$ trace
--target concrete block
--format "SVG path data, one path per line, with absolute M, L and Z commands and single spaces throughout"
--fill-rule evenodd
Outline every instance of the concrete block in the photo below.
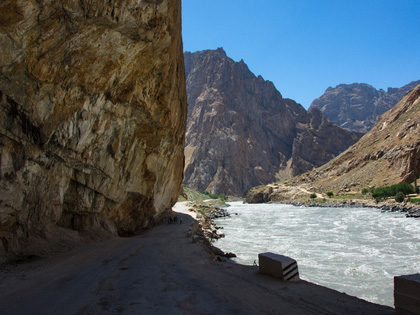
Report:
M 271 275 L 278 278 L 282 280 L 295 281 L 299 281 L 299 276 L 297 262 L 293 259 L 289 257 L 268 252 L 258 254 L 259 262 L 259 267 L 260 273 L 265 274 Z
M 394 277 L 394 291 L 398 291 L 399 293 L 416 297 L 420 297 L 420 274 L 413 274 L 411 275 L 403 275 Z
M 398 276 L 394 277 L 394 303 L 397 314 L 420 314 L 420 274 L 415 274 L 411 275 L 406 275 Z

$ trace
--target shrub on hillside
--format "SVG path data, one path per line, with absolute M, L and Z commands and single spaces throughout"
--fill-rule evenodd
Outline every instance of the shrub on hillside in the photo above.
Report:
M 398 202 L 403 202 L 405 198 L 405 195 L 401 192 L 397 192 L 395 196 L 395 201 Z
M 397 192 L 401 192 L 404 196 L 408 194 L 414 193 L 414 187 L 408 183 L 404 182 L 395 185 L 376 188 L 373 189 L 372 196 L 374 198 L 378 201 L 388 197 L 396 196 Z
M 330 191 L 326 193 L 329 198 L 330 196 L 330 198 L 334 195 L 333 192 Z
M 212 199 L 220 199 L 224 201 L 226 201 L 228 197 L 226 195 L 222 194 L 218 195 L 220 194 L 213 194 L 206 191 L 203 191 L 202 193 Z
M 312 193 L 310 196 L 311 199 L 314 199 L 318 196 L 314 193 Z

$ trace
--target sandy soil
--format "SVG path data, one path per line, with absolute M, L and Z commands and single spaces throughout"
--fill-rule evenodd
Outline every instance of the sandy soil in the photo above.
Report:
M 66 253 L 18 264 L 3 266 L 0 275 L 0 314 L 7 314 L 392 314 L 394 309 L 369 303 L 347 295 L 303 281 L 295 283 L 283 282 L 271 277 L 258 274 L 258 267 L 237 265 L 232 263 L 214 261 L 204 245 L 192 242 L 186 235 L 190 226 L 194 221 L 183 204 L 179 204 L 174 208 L 183 219 L 183 224 L 163 224 L 147 231 L 141 235 L 129 238 L 118 238 L 98 243 L 85 245 Z

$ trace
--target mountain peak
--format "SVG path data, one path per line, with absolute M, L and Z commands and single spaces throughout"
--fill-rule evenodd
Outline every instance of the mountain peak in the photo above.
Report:
M 225 56 L 226 56 L 226 53 L 224 49 L 222 48 L 224 47 L 218 47 L 216 50 L 217 52 Z
M 292 100 L 283 98 L 272 82 L 266 81 L 260 76 L 256 77 L 249 69 L 243 60 L 236 62 L 226 56 L 221 59 L 218 51 L 204 51 L 195 53 L 185 58 L 189 111 L 186 138 L 184 184 L 202 191 L 206 190 L 213 193 L 244 196 L 251 187 L 268 183 L 281 178 L 287 178 L 309 170 L 326 162 L 357 141 L 360 135 L 340 128 L 332 124 L 316 109 L 313 114 L 308 114 L 302 106 Z M 328 133 L 334 134 L 334 146 L 329 145 Z
M 351 191 L 355 192 L 370 187 L 379 187 L 397 184 L 403 181 L 411 183 L 420 177 L 420 84 L 402 98 L 392 109 L 383 114 L 373 128 L 356 143 L 334 159 L 318 168 L 290 179 L 283 183 L 271 184 L 265 187 L 256 187 L 250 190 L 247 195 L 247 202 L 282 201 L 290 201 L 308 197 L 307 190 L 325 193 L 330 191 L 336 194 Z
M 342 127 L 351 130 L 366 133 L 374 126 L 380 115 L 392 108 L 406 93 L 420 83 L 420 81 L 414 81 L 400 88 L 388 88 L 387 92 L 381 89 L 377 90 L 372 86 L 366 83 L 339 84 L 335 88 L 329 87 L 322 96 L 313 101 L 310 108 L 319 108 L 329 120 Z
M 307 177 L 311 179 L 313 187 L 318 185 L 324 189 L 329 189 L 355 185 L 360 187 L 377 186 L 377 187 L 390 184 L 396 184 L 402 181 L 411 182 L 420 177 L 420 155 L 419 151 L 420 141 L 420 83 L 402 98 L 392 109 L 383 114 L 373 128 L 355 144 L 341 155 L 315 171 L 308 173 Z M 326 177 L 330 180 L 325 181 Z

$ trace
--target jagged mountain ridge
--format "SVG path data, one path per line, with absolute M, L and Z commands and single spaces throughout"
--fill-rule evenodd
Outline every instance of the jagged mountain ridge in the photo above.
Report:
M 347 150 L 326 164 L 316 169 L 286 181 L 282 185 L 278 183 L 264 187 L 254 188 L 248 192 L 247 200 L 251 202 L 272 201 L 278 201 L 296 198 L 299 194 L 308 196 L 308 190 L 324 193 L 330 191 L 337 193 L 345 192 L 349 190 L 356 191 L 372 186 L 378 187 L 396 184 L 402 181 L 411 183 L 420 177 L 420 84 L 404 97 L 390 110 L 381 116 L 375 126 L 356 143 Z
M 321 110 L 326 117 L 332 122 L 342 127 L 347 129 L 364 133 L 368 132 L 375 124 L 380 116 L 397 104 L 402 97 L 420 83 L 420 81 L 414 81 L 400 88 L 388 88 L 386 92 L 381 89 L 377 90 L 372 86 L 364 83 L 340 84 L 334 88 L 329 87 L 322 96 L 313 101 L 309 109 L 317 108 Z
M 283 98 L 272 82 L 264 80 L 261 76 L 256 77 L 248 68 L 244 61 L 236 62 L 228 57 L 223 49 L 184 53 L 187 84 L 187 92 L 189 105 L 186 138 L 184 184 L 200 190 L 243 196 L 251 187 L 281 179 L 289 178 L 325 163 L 358 140 L 361 135 L 338 127 L 329 122 L 318 110 L 307 111 L 299 104 L 292 100 Z

